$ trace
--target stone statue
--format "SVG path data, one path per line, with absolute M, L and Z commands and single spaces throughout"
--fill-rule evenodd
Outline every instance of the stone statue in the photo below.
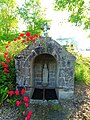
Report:
M 46 86 L 48 83 L 48 69 L 46 64 L 44 64 L 43 73 L 43 86 Z

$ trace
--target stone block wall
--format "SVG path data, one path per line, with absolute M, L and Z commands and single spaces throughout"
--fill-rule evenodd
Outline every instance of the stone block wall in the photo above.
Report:
M 22 86 L 26 88 L 27 94 L 31 97 L 33 93 L 34 88 L 43 88 L 42 83 L 42 67 L 44 63 L 46 63 L 48 67 L 49 71 L 49 77 L 48 82 L 47 89 L 49 88 L 53 88 L 55 89 L 59 100 L 62 99 L 71 98 L 72 95 L 73 97 L 74 89 L 74 69 L 75 57 L 70 53 L 63 48 L 62 47 L 62 46 L 55 41 L 50 38 L 50 37 L 45 38 L 41 37 L 43 38 L 39 38 L 36 42 L 31 45 L 30 45 L 22 51 L 15 57 L 16 75 L 17 87 L 21 87 Z

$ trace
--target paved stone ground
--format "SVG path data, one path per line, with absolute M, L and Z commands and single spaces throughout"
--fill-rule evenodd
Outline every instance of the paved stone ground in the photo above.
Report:
M 75 95 L 74 99 L 70 100 L 61 100 L 59 104 L 52 105 L 50 104 L 44 104 L 40 105 L 36 104 L 30 104 L 30 108 L 28 109 L 31 109 L 33 111 L 33 115 L 31 116 L 31 120 L 90 120 L 90 86 L 86 85 L 83 83 L 77 83 L 79 84 L 75 84 Z M 16 108 L 12 107 L 6 103 L 4 105 L 0 107 L 0 120 L 23 120 L 21 119 L 17 119 L 16 114 L 18 114 L 18 110 Z

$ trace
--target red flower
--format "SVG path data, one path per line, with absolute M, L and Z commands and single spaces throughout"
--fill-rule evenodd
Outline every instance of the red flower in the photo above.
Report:
M 8 48 L 8 46 L 5 47 Z
M 22 40 L 22 42 L 25 42 L 25 40 Z
M 29 41 L 31 39 L 27 38 L 26 37 L 26 41 Z
M 33 111 L 29 111 L 28 114 L 28 116 L 31 116 L 32 112 Z
M 25 106 L 28 107 L 29 106 L 28 103 L 25 103 Z
M 38 37 L 41 38 L 41 36 Z
M 8 52 L 5 52 L 4 55 L 8 55 Z
M 24 120 L 30 120 L 31 114 L 32 116 L 32 111 L 28 112 L 28 113 Z
M 28 37 L 30 38 L 31 41 L 33 38 L 33 36 Z
M 16 106 L 20 106 L 22 102 L 21 99 L 20 101 L 16 101 Z
M 4 61 L 2 64 L 5 68 L 8 68 L 8 63 L 7 65 Z
M 12 86 L 9 87 L 12 88 Z
M 27 31 L 26 36 L 30 36 L 30 32 L 28 32 Z
M 32 116 L 27 116 L 27 119 L 30 120 L 30 117 Z
M 12 42 L 8 41 L 8 45 L 9 44 Z
M 23 33 L 19 35 L 21 36 L 19 37 L 24 37 L 24 33 Z
M 26 113 L 26 111 L 23 111 L 23 115 L 27 114 Z
M 6 63 L 7 61 L 9 64 L 10 60 L 11 59 L 6 59 Z
M 4 58 L 8 57 L 6 56 L 8 55 L 4 55 Z
M 9 70 L 6 68 L 4 68 L 4 72 L 9 73 Z
M 14 38 L 14 41 L 18 40 L 16 39 L 18 38 Z
M 25 89 L 23 88 L 22 87 L 21 94 L 23 95 L 25 93 Z
M 24 96 L 24 102 L 27 102 L 25 103 L 29 102 L 29 100 L 28 96 Z
M 18 94 L 19 96 L 19 90 L 15 90 L 16 97 Z
M 10 97 L 14 94 L 14 91 L 9 91 L 8 93 Z
M 29 111 L 27 115 L 27 117 L 29 120 L 32 114 L 32 111 Z
M 28 120 L 27 116 L 26 118 L 25 116 L 25 120 Z
M 18 40 L 22 39 L 20 38 L 22 37 L 18 37 Z
M 36 34 L 33 35 L 35 36 L 33 37 L 38 38 L 38 35 Z
M 4 58 L 6 58 L 8 54 L 8 52 L 5 52 L 4 54 Z
M 36 40 L 34 39 L 30 40 L 34 43 Z

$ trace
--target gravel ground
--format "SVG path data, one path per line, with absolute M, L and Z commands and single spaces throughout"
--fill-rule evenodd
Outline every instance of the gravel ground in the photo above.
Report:
M 50 104 L 50 101 L 49 103 L 39 104 L 30 104 L 30 108 L 27 109 L 34 111 L 33 112 L 33 113 L 30 120 L 90 120 L 90 86 L 86 85 L 83 83 L 79 83 L 77 84 L 76 82 L 75 87 L 75 95 L 73 99 L 71 100 L 61 100 L 60 103 L 54 104 Z M 7 103 L 5 102 L 0 108 L 0 120 L 24 120 L 21 118 L 22 119 L 17 119 L 18 109 L 15 108 L 11 106 Z

